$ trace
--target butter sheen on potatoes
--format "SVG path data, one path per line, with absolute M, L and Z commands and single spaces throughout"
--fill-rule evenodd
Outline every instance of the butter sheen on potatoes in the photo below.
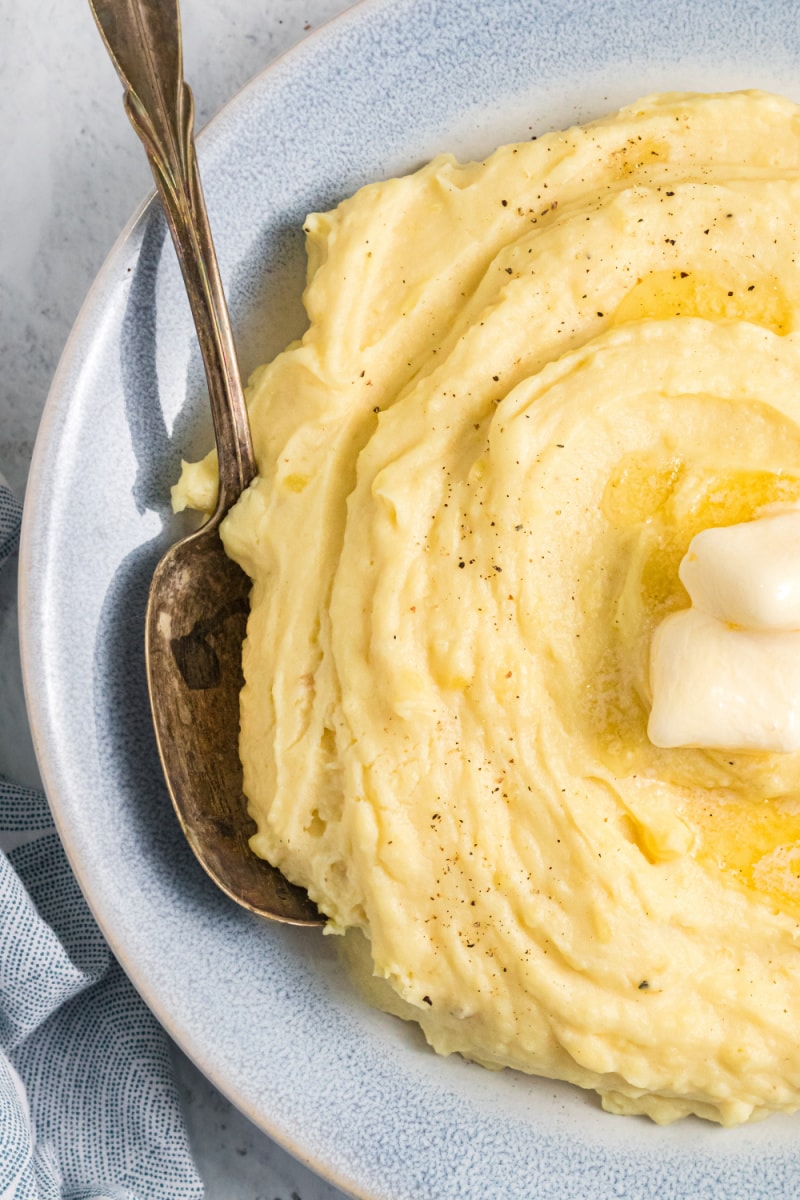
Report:
M 769 506 L 800 503 L 800 108 L 771 94 L 745 93 L 652 96 L 600 121 L 497 150 L 483 163 L 461 164 L 444 154 L 411 176 L 367 186 L 332 212 L 308 217 L 307 333 L 251 378 L 248 398 L 260 475 L 223 523 L 225 547 L 253 578 L 241 707 L 241 757 L 257 852 L 303 886 L 379 982 L 376 1002 L 418 1022 L 435 1051 L 596 1088 L 606 1109 L 668 1121 L 691 1113 L 730 1125 L 800 1107 L 800 754 L 657 746 L 648 739 L 650 642 L 661 621 L 690 604 L 678 568 L 695 533 L 751 520 Z M 214 457 L 184 470 L 176 502 L 207 508 L 214 493 Z

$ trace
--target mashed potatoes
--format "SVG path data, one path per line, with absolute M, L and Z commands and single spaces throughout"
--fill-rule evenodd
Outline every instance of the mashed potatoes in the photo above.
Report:
M 245 657 L 241 747 L 247 797 L 259 828 L 252 847 L 310 892 L 336 932 L 356 928 L 394 1009 L 418 1021 L 435 1050 L 596 1088 L 606 1109 L 668 1121 L 691 1112 L 729 1125 L 800 1106 L 800 755 L 654 746 L 648 738 L 650 641 L 661 620 L 689 603 L 677 571 L 691 538 L 702 529 L 750 520 L 769 504 L 800 502 L 800 109 L 762 93 L 653 96 L 608 119 L 499 150 L 483 163 L 462 165 L 443 155 L 412 176 L 366 187 L 332 213 L 308 217 L 308 333 L 252 378 L 249 399 L 260 476 L 224 522 L 225 546 L 254 579 Z M 213 491 L 213 460 L 184 471 L 181 500 L 203 507 Z

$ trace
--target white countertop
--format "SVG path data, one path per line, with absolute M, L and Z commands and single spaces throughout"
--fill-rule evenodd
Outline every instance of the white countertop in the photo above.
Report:
M 122 110 L 120 86 L 85 3 L 29 4 L 0 0 L 0 149 L 3 167 L 0 191 L 0 468 L 17 495 L 22 495 L 40 416 L 61 351 L 92 279 L 140 198 L 152 189 L 145 155 Z M 185 72 L 195 94 L 198 128 L 251 78 L 302 38 L 349 6 L 348 0 L 183 0 Z M 269 1140 L 229 1104 L 176 1049 L 175 1058 L 191 1141 L 209 1200 L 334 1200 L 342 1194 L 322 1181 Z M 27 729 L 18 657 L 13 571 L 0 576 L 0 772 L 22 783 L 38 783 L 35 760 Z

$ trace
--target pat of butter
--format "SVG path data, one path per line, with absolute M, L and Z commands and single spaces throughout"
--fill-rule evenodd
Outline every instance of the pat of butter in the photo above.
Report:
M 725 622 L 755 630 L 800 630 L 800 508 L 794 507 L 767 514 L 750 522 L 704 530 L 694 537 L 679 569 L 679 575 L 695 607 Z
M 667 617 L 656 630 L 651 647 L 650 671 L 653 700 L 648 726 L 648 737 L 655 746 L 782 752 L 800 751 L 800 507 L 766 514 L 748 523 L 705 530 L 693 539 L 678 571 L 693 603 L 691 608 Z
M 737 629 L 693 607 L 666 618 L 655 631 L 651 653 L 651 678 L 653 701 L 647 730 L 651 743 L 660 747 L 694 746 L 716 749 L 792 752 L 800 749 L 800 632 Z

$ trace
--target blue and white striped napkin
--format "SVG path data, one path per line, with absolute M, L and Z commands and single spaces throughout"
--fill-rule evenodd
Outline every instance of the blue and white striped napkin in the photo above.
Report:
M 35 790 L 14 785 L 0 776 L 0 832 L 37 835 L 7 854 L 0 851 L 0 1200 L 194 1200 L 204 1193 L 191 1156 L 173 1076 L 166 1037 L 114 959 L 86 905 L 54 829 L 45 797 Z M 21 509 L 0 475 L 0 568 L 18 544 Z

